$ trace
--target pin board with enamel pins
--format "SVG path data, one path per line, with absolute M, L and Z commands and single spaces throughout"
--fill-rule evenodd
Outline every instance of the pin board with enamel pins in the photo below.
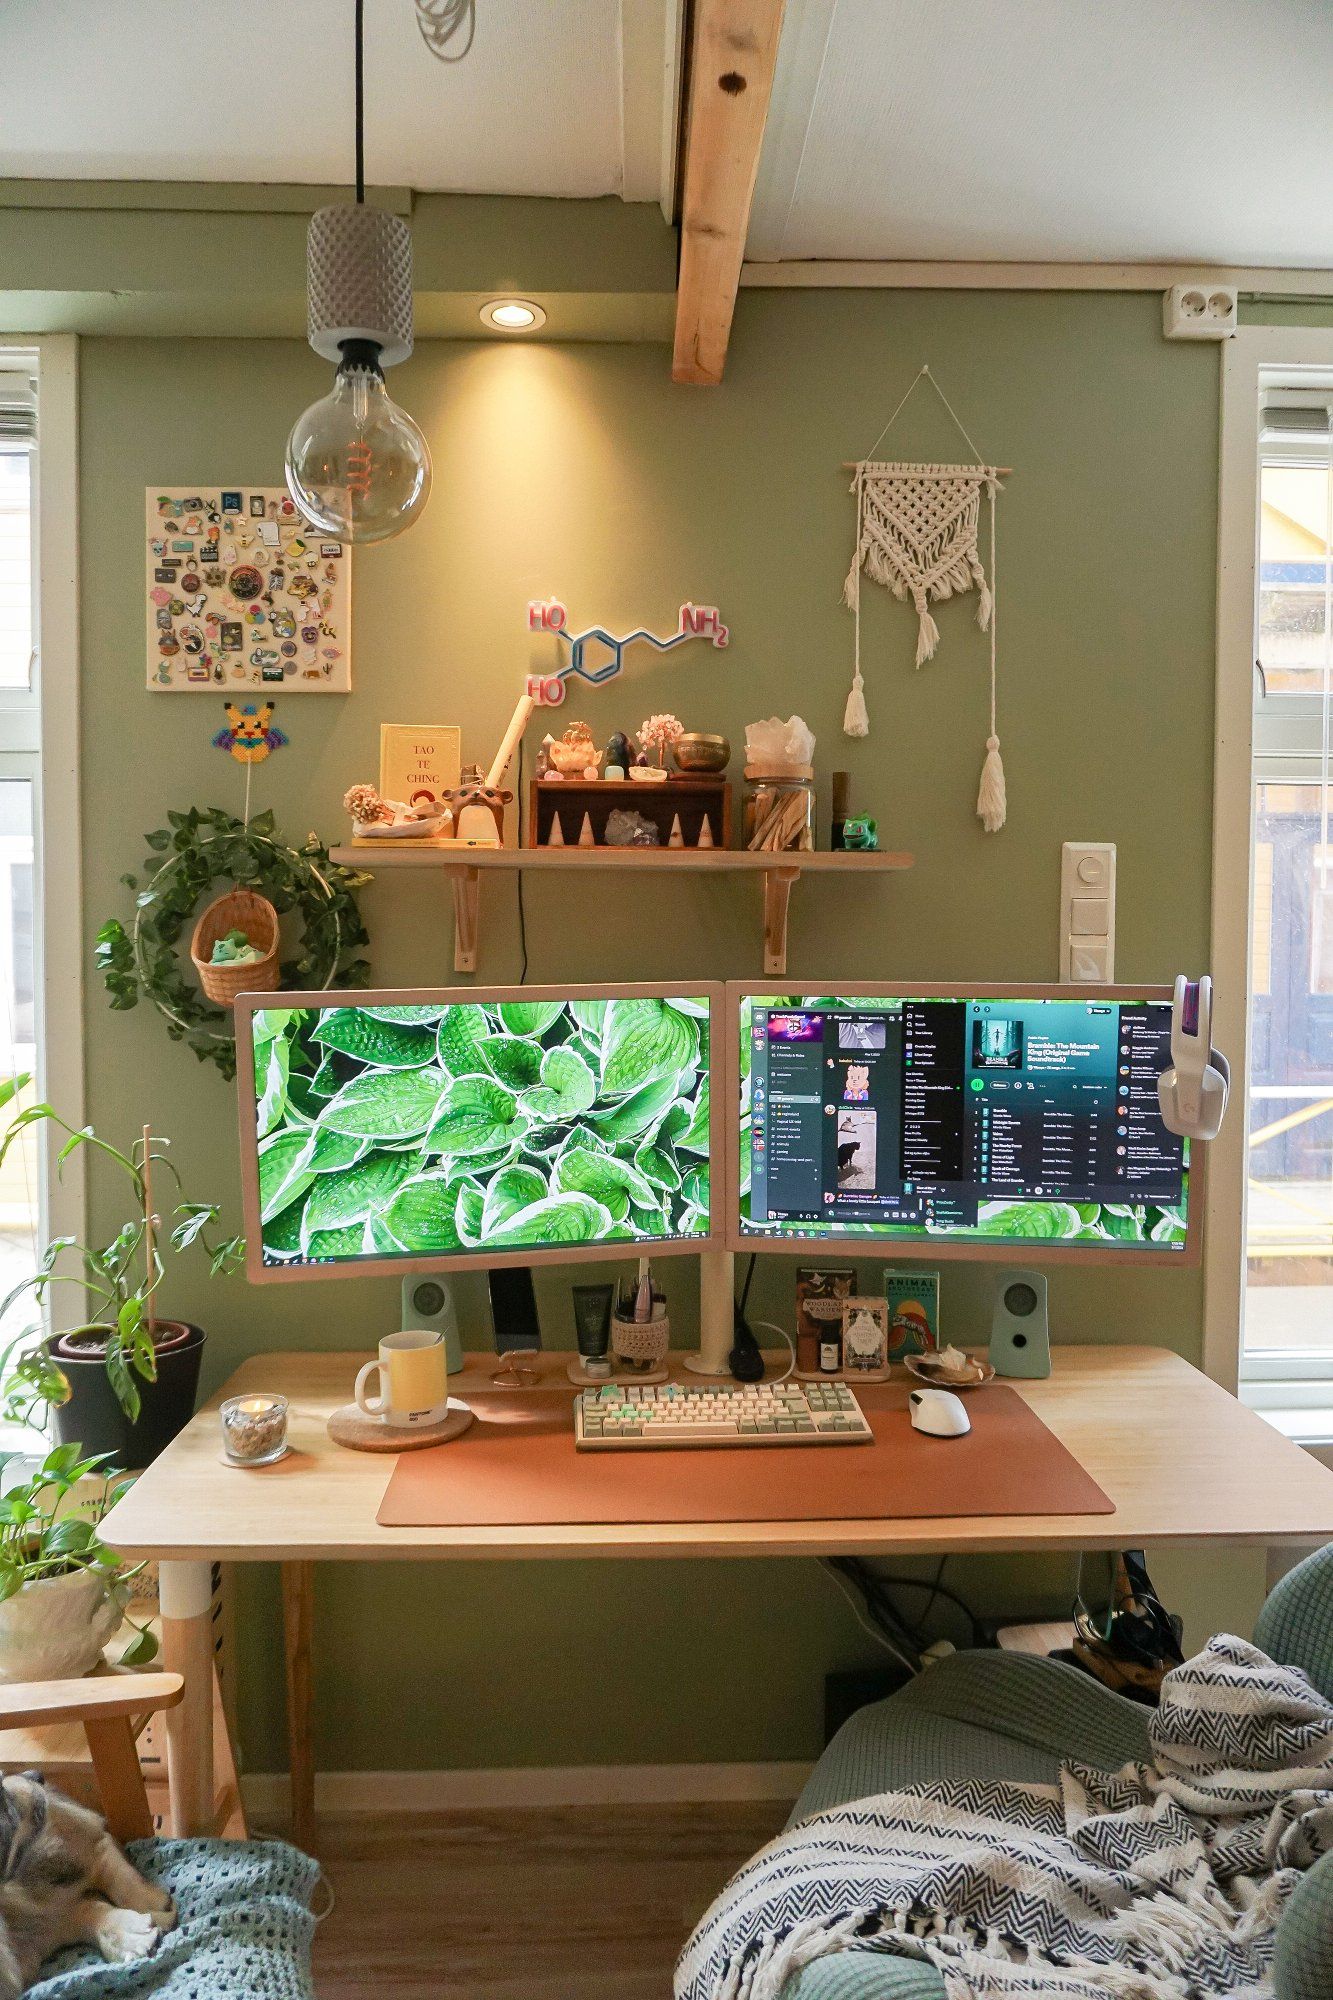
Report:
M 146 487 L 146 594 L 147 684 L 150 690 L 208 692 L 233 696 L 245 689 L 286 695 L 348 693 L 351 687 L 350 548 L 311 529 L 284 487 Z

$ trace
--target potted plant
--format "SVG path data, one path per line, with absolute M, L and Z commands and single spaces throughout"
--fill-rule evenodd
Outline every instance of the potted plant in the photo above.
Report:
M 100 1472 L 101 1459 L 82 1457 L 78 1445 L 65 1444 L 53 1450 L 29 1479 L 0 1497 L 0 1682 L 30 1682 L 81 1676 L 96 1665 L 107 1642 L 123 1622 L 129 1583 L 138 1570 L 123 1570 L 115 1553 L 100 1541 L 97 1528 L 128 1482 Z M 149 1663 L 158 1649 L 152 1631 L 138 1627 L 119 1664 L 138 1667 Z
M 44 1308 L 57 1284 L 81 1286 L 90 1312 L 86 1323 L 55 1334 L 29 1328 L 0 1353 L 0 1384 L 6 1417 L 39 1423 L 49 1408 L 58 1440 L 130 1468 L 142 1468 L 163 1450 L 193 1414 L 205 1334 L 202 1327 L 157 1315 L 154 1302 L 165 1271 L 160 1245 L 162 1221 L 153 1208 L 152 1179 L 155 1167 L 175 1174 L 162 1141 L 147 1128 L 127 1153 L 98 1137 L 90 1127 L 72 1128 L 50 1105 L 39 1103 L 17 1114 L 0 1144 L 0 1164 L 23 1128 L 38 1121 L 54 1125 L 66 1134 L 57 1165 L 85 1146 L 116 1168 L 128 1184 L 132 1212 L 106 1245 L 88 1246 L 71 1237 L 57 1237 L 46 1247 L 37 1271 L 20 1282 L 0 1306 L 0 1318 L 27 1292 Z M 179 1202 L 173 1210 L 167 1244 L 178 1254 L 197 1242 L 208 1252 L 212 1274 L 234 1269 L 244 1252 L 241 1237 L 212 1242 L 209 1232 L 221 1213 L 216 1204 Z M 0 1086 L 0 1104 L 20 1085 Z

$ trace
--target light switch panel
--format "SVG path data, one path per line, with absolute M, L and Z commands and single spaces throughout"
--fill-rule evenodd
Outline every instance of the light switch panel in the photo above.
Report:
M 1062 851 L 1059 927 L 1060 976 L 1061 983 L 1114 983 L 1116 849 L 1113 843 L 1065 842 Z
M 1086 897 L 1075 895 L 1071 900 L 1071 935 L 1083 936 L 1107 937 L 1110 925 L 1110 899 L 1104 895 Z
M 1106 938 L 1085 938 L 1077 937 L 1071 940 L 1068 979 L 1074 983 L 1109 983 L 1109 946 Z

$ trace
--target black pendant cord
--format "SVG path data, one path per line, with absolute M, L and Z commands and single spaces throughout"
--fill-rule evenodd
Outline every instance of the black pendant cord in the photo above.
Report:
M 364 0 L 355 0 L 355 164 L 356 202 L 363 205 L 365 196 L 364 157 L 364 86 L 363 63 L 363 22 Z

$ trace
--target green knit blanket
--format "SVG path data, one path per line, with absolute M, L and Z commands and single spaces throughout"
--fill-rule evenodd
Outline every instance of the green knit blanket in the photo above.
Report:
M 319 1873 L 317 1864 L 283 1842 L 192 1839 L 141 1841 L 128 1850 L 137 1867 L 152 1881 L 162 1883 L 175 1897 L 181 1920 L 177 1929 L 165 1935 L 152 1958 L 122 1965 L 108 1965 L 95 1953 L 82 1948 L 54 1958 L 24 2000 L 200 2000 L 314 2000 L 310 1955 L 314 1924 L 308 1905 Z

